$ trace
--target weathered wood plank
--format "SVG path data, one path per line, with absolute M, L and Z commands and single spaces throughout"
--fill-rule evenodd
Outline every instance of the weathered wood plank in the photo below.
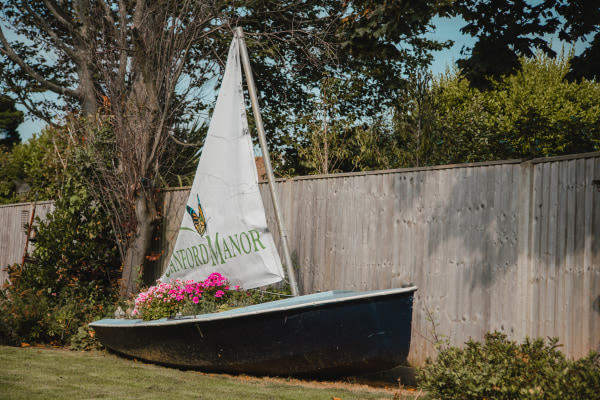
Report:
M 594 159 L 585 159 L 580 161 L 582 165 L 583 178 L 581 184 L 581 190 L 583 191 L 582 212 L 584 222 L 581 227 L 583 239 L 582 262 L 584 289 L 583 287 L 581 310 L 582 315 L 593 315 L 593 309 L 594 295 L 597 295 L 599 287 L 594 287 L 595 279 L 592 261 L 593 256 L 592 239 L 592 234 L 593 230 L 592 226 L 594 210 L 592 179 L 594 179 Z M 583 352 L 600 344 L 592 341 L 590 335 L 593 329 L 592 324 L 593 318 L 584 318 L 582 329 L 578 342 L 579 346 L 573 351 Z

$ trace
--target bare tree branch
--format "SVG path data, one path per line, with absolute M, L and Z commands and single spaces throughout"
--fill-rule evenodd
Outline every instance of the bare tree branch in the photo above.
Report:
M 14 51 L 5 37 L 1 26 L 0 29 L 0 42 L 3 46 L 0 50 L 0 52 L 7 56 L 30 76 L 46 88 L 56 93 L 72 97 L 78 99 L 82 97 L 79 91 L 63 87 L 47 80 L 32 68 Z
M 28 112 L 44 121 L 49 125 L 52 125 L 52 122 L 48 116 L 43 113 L 38 112 L 37 108 L 32 105 L 30 99 L 27 97 L 23 95 L 22 91 L 17 91 L 13 92 L 15 93 L 20 103 L 26 108 Z
M 177 144 L 181 146 L 188 147 L 200 147 L 200 145 L 199 144 L 191 143 L 186 143 L 182 142 L 175 138 L 173 134 L 169 134 L 169 136 L 168 137 Z
M 74 33 L 75 30 L 73 22 L 69 20 L 69 17 L 62 9 L 54 0 L 44 0 L 44 3 L 49 11 L 50 11 L 56 20 L 58 22 L 64 26 L 67 30 Z
M 112 11 L 105 1 L 102 0 L 98 2 L 103 10 L 104 11 L 104 15 L 108 22 L 109 27 L 114 28 L 112 29 L 116 31 L 116 24 L 114 19 L 112 15 Z M 116 36 L 116 35 L 117 34 L 113 35 Z
M 32 15 L 37 22 L 39 29 L 45 32 L 53 39 L 54 43 L 59 49 L 63 50 L 66 54 L 77 62 L 81 62 L 79 55 L 74 49 L 66 44 L 56 33 L 48 24 L 43 18 L 36 13 L 27 4 L 27 8 L 30 15 Z

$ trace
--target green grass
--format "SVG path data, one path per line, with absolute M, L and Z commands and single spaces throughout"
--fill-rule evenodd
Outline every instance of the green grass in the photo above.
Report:
M 173 369 L 122 358 L 105 352 L 79 352 L 37 347 L 20 348 L 0 346 L 0 399 L 136 399 L 250 399 L 391 399 L 396 395 L 401 399 L 414 398 L 409 393 L 342 383 L 310 382 L 290 379 L 268 378 L 223 375 Z

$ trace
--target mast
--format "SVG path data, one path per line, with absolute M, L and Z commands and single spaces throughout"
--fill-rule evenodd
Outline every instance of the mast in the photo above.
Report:
M 292 293 L 295 297 L 299 295 L 288 246 L 287 235 L 280 212 L 278 197 L 275 190 L 274 183 L 275 178 L 273 173 L 267 146 L 263 124 L 259 106 L 248 54 L 242 28 L 237 26 L 235 33 L 240 44 L 240 53 L 248 87 L 253 113 L 255 120 L 260 145 L 267 175 L 267 179 L 272 199 L 276 222 L 279 230 L 285 264 Z

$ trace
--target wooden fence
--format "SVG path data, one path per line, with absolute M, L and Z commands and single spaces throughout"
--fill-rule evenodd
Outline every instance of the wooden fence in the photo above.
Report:
M 278 181 L 276 185 L 302 294 L 335 289 L 367 290 L 397 287 L 414 282 L 419 288 L 415 300 L 409 361 L 420 366 L 427 356 L 435 355 L 434 337 L 444 338 L 454 345 L 460 345 L 470 338 L 481 339 L 486 331 L 498 330 L 519 341 L 526 337 L 558 336 L 564 345 L 563 351 L 570 357 L 582 357 L 591 349 L 600 350 L 600 152 L 574 156 L 549 158 L 523 162 L 513 161 L 304 177 Z M 164 221 L 159 249 L 164 255 L 144 273 L 150 280 L 158 277 L 168 261 L 179 227 L 190 188 L 164 191 L 163 206 Z M 267 185 L 261 185 L 269 226 L 279 242 Z M 0 236 L 1 256 L 10 246 L 4 244 L 5 236 Z M 17 244 L 17 256 L 22 256 L 23 246 Z M 5 228 L 4 216 L 0 213 L 1 229 Z
M 276 182 L 301 293 L 341 289 L 361 290 L 382 289 L 413 283 L 419 287 L 415 300 L 412 342 L 409 361 L 418 366 L 435 353 L 434 337 L 448 339 L 452 345 L 461 345 L 470 338 L 481 339 L 486 331 L 498 330 L 519 341 L 527 337 L 559 336 L 567 356 L 580 357 L 593 349 L 600 350 L 600 181 L 600 152 L 569 157 L 558 157 L 527 161 L 511 161 L 294 178 Z M 154 275 L 159 275 L 167 261 L 179 227 L 190 188 L 165 192 L 164 214 L 169 223 L 164 226 L 162 247 L 164 256 Z M 269 226 L 279 242 L 267 185 L 261 185 Z
M 33 203 L 21 203 L 17 204 L 0 205 L 0 288 L 8 278 L 6 267 L 13 264 L 22 262 L 26 240 L 26 231 L 23 227 L 29 223 L 33 206 Z M 36 204 L 35 215 L 43 219 L 54 209 L 53 201 L 41 201 Z M 30 242 L 28 251 L 32 250 L 32 245 Z

